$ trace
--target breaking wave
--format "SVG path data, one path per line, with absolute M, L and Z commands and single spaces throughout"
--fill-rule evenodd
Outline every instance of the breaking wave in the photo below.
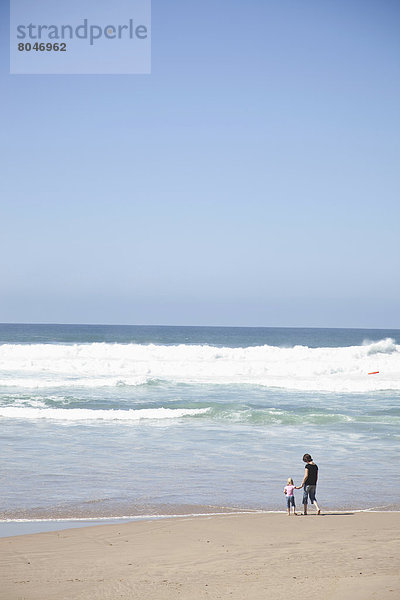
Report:
M 335 410 L 315 407 L 305 408 L 298 407 L 291 410 L 269 407 L 260 408 L 243 405 L 219 405 L 215 404 L 207 407 L 189 408 L 171 408 L 115 409 L 49 408 L 45 403 L 32 400 L 23 406 L 0 406 L 0 419 L 36 421 L 41 420 L 76 423 L 114 422 L 135 423 L 142 421 L 160 421 L 188 418 L 206 419 L 210 421 L 250 425 L 285 425 L 289 426 L 314 425 L 327 426 L 343 424 L 363 425 L 367 426 L 386 425 L 399 427 L 400 423 L 400 410 L 377 413 L 372 412 L 359 414 L 351 414 Z
M 18 407 L 0 407 L 0 417 L 13 419 L 34 420 L 43 419 L 50 420 L 80 422 L 93 421 L 137 421 L 145 419 L 149 420 L 173 419 L 204 414 L 209 410 L 208 408 L 192 409 L 171 409 L 167 408 L 139 409 L 121 410 L 115 409 L 105 410 L 46 408 Z
M 400 389 L 400 348 L 391 337 L 377 342 L 365 342 L 359 346 L 310 348 L 304 345 L 285 348 L 269 345 L 237 348 L 182 344 L 176 345 L 98 343 L 69 345 L 31 344 L 18 345 L 4 344 L 0 346 L 0 386 L 31 389 L 50 388 L 86 388 L 147 385 L 159 381 L 174 383 L 199 384 L 246 384 L 307 391 L 352 392 L 363 392 Z

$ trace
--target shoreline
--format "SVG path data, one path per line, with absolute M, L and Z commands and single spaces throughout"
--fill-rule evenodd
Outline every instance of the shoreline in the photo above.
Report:
M 350 597 L 356 600 L 392 600 L 400 591 L 400 555 L 399 548 L 400 512 L 364 512 L 352 513 L 328 513 L 288 518 L 282 513 L 227 514 L 210 516 L 173 518 L 86 527 L 0 539 L 0 560 L 5 567 L 0 594 L 0 600 L 46 600 L 74 598 L 112 600 L 116 598 L 157 600 L 221 598 L 236 600 L 286 599 L 289 588 L 300 594 L 320 593 L 323 588 L 325 600 L 337 600 Z
M 223 516 L 228 515 L 285 515 L 287 510 L 235 509 L 218 512 L 206 512 L 186 513 L 146 514 L 122 516 L 87 517 L 65 517 L 43 518 L 16 518 L 0 519 L 0 538 L 20 536 L 50 532 L 64 531 L 70 529 L 108 525 L 125 524 L 137 522 L 144 522 L 194 518 Z M 329 516 L 352 515 L 361 513 L 380 514 L 400 514 L 400 508 L 385 510 L 379 507 L 358 509 L 351 508 L 343 509 L 322 511 L 320 516 Z M 312 508 L 307 516 L 317 516 Z M 299 507 L 297 517 L 303 516 Z
M 258 514 L 286 514 L 286 508 L 274 508 L 202 505 L 174 504 L 166 505 L 156 505 L 136 506 L 131 514 L 95 514 L 91 513 L 75 515 L 70 511 L 63 512 L 58 509 L 53 511 L 35 511 L 24 513 L 17 511 L 14 515 L 6 512 L 0 515 L 0 538 L 11 536 L 62 530 L 66 529 L 107 524 L 113 524 L 171 519 L 193 518 L 211 516 Z M 368 513 L 400 513 L 400 504 L 394 503 L 369 507 L 355 508 L 351 506 L 336 508 L 331 506 L 326 510 L 322 510 L 322 515 Z M 297 505 L 298 516 L 302 513 L 302 505 Z M 310 515 L 314 514 L 315 509 L 311 508 Z

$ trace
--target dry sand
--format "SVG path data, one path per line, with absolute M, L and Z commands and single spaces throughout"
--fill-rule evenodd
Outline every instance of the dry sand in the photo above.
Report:
M 298 516 L 272 514 L 229 515 L 128 523 L 121 525 L 108 525 L 0 539 L 1 586 L 0 600 L 40 600 L 139 599 L 144 600 L 185 599 L 278 600 L 296 597 L 342 600 L 397 600 L 400 596 L 400 568 L 399 535 L 400 513 L 357 513 Z

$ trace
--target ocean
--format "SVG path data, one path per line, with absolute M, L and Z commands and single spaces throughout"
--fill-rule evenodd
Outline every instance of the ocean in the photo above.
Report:
M 399 510 L 400 488 L 397 478 L 400 434 L 400 330 L 124 326 L 0 324 L 0 414 L 2 451 L 0 521 L 70 519 L 108 519 L 253 510 L 285 510 L 283 488 L 289 476 L 299 485 L 304 473 L 303 453 L 310 453 L 319 466 L 318 500 L 323 510 Z M 296 502 L 301 505 L 301 491 L 296 492 Z

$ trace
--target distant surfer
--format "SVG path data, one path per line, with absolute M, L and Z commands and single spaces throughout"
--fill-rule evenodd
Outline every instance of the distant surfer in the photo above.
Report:
M 321 512 L 316 500 L 316 488 L 318 477 L 318 466 L 314 462 L 310 454 L 304 454 L 303 460 L 306 464 L 304 477 L 301 485 L 296 487 L 296 489 L 300 489 L 304 487 L 303 498 L 303 505 L 304 509 L 303 514 L 307 516 L 308 498 L 311 503 L 315 505 L 318 516 Z

